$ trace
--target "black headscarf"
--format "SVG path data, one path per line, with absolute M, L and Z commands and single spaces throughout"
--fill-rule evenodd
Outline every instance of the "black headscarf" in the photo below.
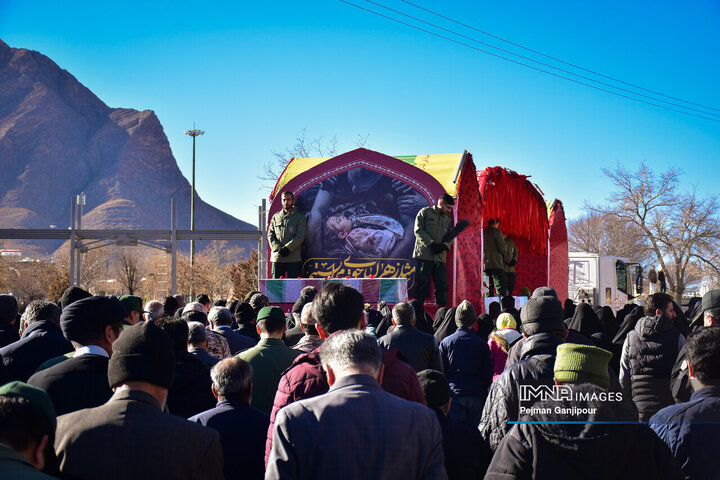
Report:
M 416 299 L 412 299 L 409 303 L 415 310 L 416 328 L 421 331 L 433 335 L 434 331 L 430 322 L 428 319 L 424 309 L 424 305 L 422 301 Z
M 611 307 L 607 306 L 603 306 L 598 314 L 600 322 L 604 333 L 612 339 L 617 334 L 619 327 L 615 316 L 613 312 Z
M 479 315 L 477 324 L 478 326 L 478 335 L 483 338 L 487 339 L 491 332 L 494 330 L 495 326 L 490 317 L 488 313 L 484 313 Z
M 627 315 L 625 317 L 617 333 L 613 339 L 613 343 L 617 345 L 623 345 L 628 333 L 634 329 L 638 320 L 644 316 L 643 308 L 639 306 L 635 306 L 631 312 Z
M 392 320 L 392 316 L 391 312 L 384 315 L 382 319 L 379 323 L 376 329 L 376 336 L 378 339 L 387 334 L 389 329 L 389 328 L 393 326 Z
M 591 306 L 586 303 L 580 303 L 576 308 L 574 315 L 567 324 L 568 329 L 573 330 L 587 337 L 592 337 L 593 334 L 598 333 L 603 333 L 604 330 L 599 318 Z
M 436 331 L 435 333 L 435 337 L 438 342 L 440 342 L 445 338 L 453 334 L 457 330 L 457 326 L 455 322 L 455 317 L 456 307 L 452 307 L 447 310 L 444 318 L 442 323 Z
M 570 299 L 566 299 L 564 305 L 564 319 L 572 318 L 575 312 L 576 306 L 572 300 Z
M 437 332 L 438 329 L 442 324 L 444 320 L 446 312 L 448 311 L 447 307 L 440 307 L 436 312 L 432 327 L 433 325 L 434 332 Z

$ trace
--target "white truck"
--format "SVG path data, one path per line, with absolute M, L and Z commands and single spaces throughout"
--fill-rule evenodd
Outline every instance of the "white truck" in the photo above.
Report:
M 642 275 L 638 264 L 629 262 L 628 258 L 584 252 L 569 252 L 568 256 L 569 264 L 568 295 L 576 304 L 583 302 L 593 305 L 610 306 L 615 313 L 638 294 L 635 280 Z

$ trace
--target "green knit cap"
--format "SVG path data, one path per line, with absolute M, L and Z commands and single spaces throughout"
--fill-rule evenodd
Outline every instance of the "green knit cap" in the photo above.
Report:
M 32 406 L 39 413 L 46 417 L 51 426 L 53 434 L 55 431 L 57 422 L 56 417 L 56 413 L 52 401 L 47 393 L 41 389 L 19 381 L 13 381 L 0 387 L 0 396 L 17 397 L 22 398 L 32 405 Z
M 601 348 L 585 345 L 569 343 L 565 343 L 558 346 L 554 368 L 554 378 L 562 383 L 592 383 L 606 389 L 610 387 L 610 379 L 608 369 L 609 362 L 612 357 L 612 353 Z

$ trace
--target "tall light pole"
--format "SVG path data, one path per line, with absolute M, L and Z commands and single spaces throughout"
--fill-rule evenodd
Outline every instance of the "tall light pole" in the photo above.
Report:
M 191 231 L 195 231 L 195 145 L 196 137 L 205 133 L 204 131 L 193 128 L 194 129 L 184 131 L 185 134 L 192 136 L 193 140 L 192 167 L 191 201 Z M 191 271 L 194 264 L 195 245 L 195 241 L 191 239 L 190 261 L 191 267 Z M 193 286 L 191 281 L 190 297 L 193 297 Z

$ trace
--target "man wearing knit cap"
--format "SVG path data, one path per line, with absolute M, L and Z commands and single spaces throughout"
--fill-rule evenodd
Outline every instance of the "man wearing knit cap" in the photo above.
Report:
M 62 295 L 60 299 L 60 305 L 61 309 L 65 309 L 67 306 L 76 301 L 92 296 L 89 292 L 79 287 L 75 286 L 71 286 L 66 289 Z
M 485 440 L 494 451 L 511 426 L 506 422 L 518 420 L 520 406 L 520 385 L 540 386 L 538 385 L 553 385 L 553 369 L 557 347 L 565 341 L 567 330 L 563 320 L 563 310 L 560 302 L 555 296 L 539 296 L 528 300 L 521 310 L 522 332 L 527 339 L 522 347 L 519 361 L 506 369 L 491 386 L 479 426 L 480 432 Z
M 101 405 L 109 399 L 112 393 L 107 381 L 108 361 L 113 352 L 113 344 L 122 331 L 122 319 L 125 311 L 118 298 L 97 296 L 82 299 L 74 302 L 66 307 L 61 314 L 60 324 L 66 338 L 71 341 L 75 350 L 73 357 L 51 367 L 35 373 L 27 382 L 48 392 L 59 415 L 82 409 Z
M 133 478 L 222 479 L 223 462 L 219 436 L 216 432 L 183 419 L 163 412 L 169 387 L 173 379 L 175 362 L 172 341 L 154 322 L 142 322 L 125 330 L 114 346 L 114 351 L 108 370 L 108 380 L 115 393 L 107 403 L 99 407 L 83 410 L 59 417 L 55 446 L 61 471 L 65 477 L 116 480 Z
M 485 340 L 474 333 L 469 329 L 478 321 L 473 305 L 465 299 L 457 308 L 455 314 L 455 322 L 458 328 L 453 334 L 443 339 L 439 348 L 444 369 L 451 388 L 453 400 L 450 407 L 449 416 L 454 419 L 472 426 L 476 428 L 480 420 L 487 393 L 488 387 L 492 380 L 492 366 L 489 349 Z
M 50 444 L 51 449 L 56 427 L 56 418 L 51 400 L 44 391 L 21 382 L 13 381 L 0 387 L 0 478 L 38 480 L 55 478 L 38 471 L 44 469 L 46 465 L 45 452 Z
M 251 406 L 269 414 L 273 406 L 273 401 L 281 375 L 301 352 L 290 348 L 285 345 L 282 338 L 286 328 L 284 311 L 278 307 L 265 307 L 260 310 L 257 319 L 257 330 L 261 338 L 256 346 L 240 353 L 238 357 L 248 362 L 253 367 L 253 388 Z
M 608 351 L 592 346 L 567 343 L 558 346 L 554 370 L 555 383 L 563 393 L 538 401 L 521 419 L 530 423 L 516 424 L 500 442 L 489 468 L 485 479 L 528 478 L 610 478 L 635 479 L 639 478 L 670 479 L 683 478 L 669 450 L 646 425 L 635 423 L 635 414 L 631 404 L 624 402 L 620 392 L 608 392 L 610 382 L 608 367 L 612 354 Z

